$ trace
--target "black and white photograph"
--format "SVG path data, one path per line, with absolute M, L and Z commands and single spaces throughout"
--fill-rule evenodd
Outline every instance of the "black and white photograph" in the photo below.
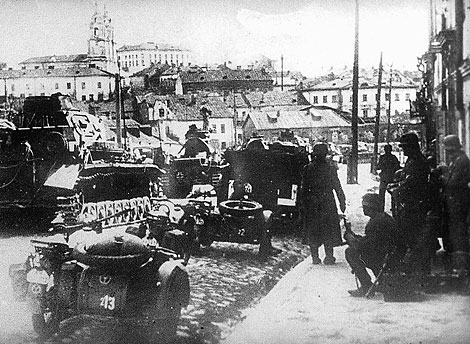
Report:
M 470 344 L 470 0 L 132 0 L 2 0 L 0 7 L 0 279 L 0 344 L 424 344 Z

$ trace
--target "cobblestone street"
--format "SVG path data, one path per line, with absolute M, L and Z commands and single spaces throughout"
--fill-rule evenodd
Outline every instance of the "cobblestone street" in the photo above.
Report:
M 176 340 L 177 344 L 200 343 L 218 343 L 232 326 L 243 318 L 242 311 L 267 294 L 282 276 L 306 257 L 306 250 L 298 238 L 290 236 L 273 238 L 273 246 L 282 251 L 276 255 L 263 260 L 258 254 L 258 246 L 246 244 L 215 243 L 210 247 L 205 249 L 197 256 L 191 258 L 188 267 L 191 286 L 191 299 L 188 307 L 183 309 Z M 9 264 L 19 262 L 27 256 L 29 239 L 35 235 L 9 238 L 5 237 L 0 239 L 0 245 L 4 259 L 1 266 L 1 287 L 4 297 L 0 309 L 0 315 L 5 320 L 0 331 L 0 342 L 17 343 L 37 343 L 37 337 L 32 328 L 30 315 L 25 303 L 14 301 L 9 283 L 8 272 Z M 129 333 L 123 337 L 123 327 L 117 321 L 92 317 L 76 317 L 63 322 L 59 334 L 50 339 L 45 343 L 114 343 L 127 341 L 123 338 L 137 338 L 139 333 Z M 138 342 L 146 340 L 140 337 Z

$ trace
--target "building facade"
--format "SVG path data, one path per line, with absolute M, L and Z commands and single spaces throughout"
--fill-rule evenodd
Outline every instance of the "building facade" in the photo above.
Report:
M 386 117 L 389 109 L 392 117 L 395 115 L 410 114 L 410 103 L 416 99 L 416 93 L 419 85 L 398 71 L 391 71 L 384 70 L 382 74 L 380 113 L 380 117 Z M 326 106 L 343 111 L 352 112 L 352 73 L 347 71 L 331 79 L 301 90 L 306 99 L 313 105 L 319 105 Z M 376 116 L 376 112 L 378 92 L 378 70 L 361 70 L 359 80 L 358 109 L 358 116 L 366 122 L 373 120 Z M 390 85 L 390 78 L 392 81 Z
M 154 64 L 166 64 L 170 66 L 189 66 L 192 62 L 192 57 L 191 52 L 187 49 L 172 45 L 162 43 L 146 42 L 136 45 L 125 45 L 117 49 L 118 60 L 122 69 L 132 74 L 140 71 Z
M 420 115 L 427 120 L 431 138 L 435 138 L 439 148 L 436 152 L 440 161 L 446 160 L 442 146 L 442 139 L 449 134 L 457 134 L 460 138 L 466 152 L 470 153 L 470 0 L 430 0 L 429 17 L 429 49 L 421 58 L 421 70 L 423 74 L 422 96 L 421 103 L 423 104 Z

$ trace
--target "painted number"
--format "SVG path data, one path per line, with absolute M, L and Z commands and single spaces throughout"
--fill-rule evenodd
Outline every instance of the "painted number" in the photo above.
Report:
M 115 297 L 112 297 L 108 295 L 103 296 L 105 297 L 101 297 L 100 301 L 100 307 L 102 307 L 109 310 L 114 310 L 115 308 Z

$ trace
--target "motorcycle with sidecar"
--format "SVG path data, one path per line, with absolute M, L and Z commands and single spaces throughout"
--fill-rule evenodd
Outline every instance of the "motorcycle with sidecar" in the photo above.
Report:
M 243 193 L 234 198 L 217 203 L 212 185 L 196 185 L 188 198 L 171 200 L 167 199 L 154 200 L 156 208 L 163 214 L 158 223 L 156 215 L 154 225 L 150 224 L 150 230 L 162 221 L 169 221 L 175 223 L 180 230 L 187 234 L 191 252 L 198 252 L 201 247 L 209 247 L 214 241 L 258 244 L 260 255 L 269 255 L 272 251 L 270 230 L 272 211 L 264 209 L 260 203 L 250 200 L 251 185 L 245 184 Z
M 189 302 L 189 279 L 180 255 L 176 251 L 149 239 L 148 234 L 137 236 L 138 230 L 131 228 L 101 232 L 85 226 L 71 234 L 57 235 L 50 239 L 30 240 L 34 250 L 24 263 L 10 266 L 10 275 L 15 295 L 28 302 L 31 310 L 33 329 L 43 338 L 47 338 L 57 332 L 62 321 L 78 315 L 87 315 L 112 317 L 132 326 L 142 326 L 141 330 L 151 341 L 167 342 L 175 335 L 182 307 L 186 307 Z M 69 245 L 73 241 L 76 245 Z

